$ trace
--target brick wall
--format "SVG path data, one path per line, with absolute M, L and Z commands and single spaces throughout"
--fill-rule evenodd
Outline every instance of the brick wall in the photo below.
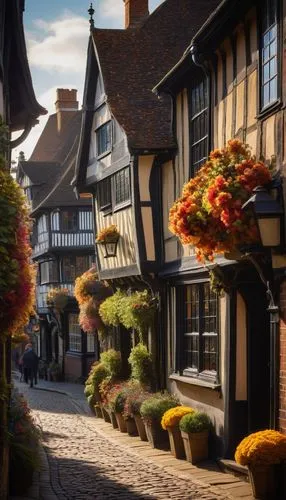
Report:
M 281 318 L 280 323 L 280 378 L 279 391 L 280 395 L 279 412 L 279 427 L 282 432 L 286 434 L 286 282 L 285 280 L 281 286 L 280 303 Z

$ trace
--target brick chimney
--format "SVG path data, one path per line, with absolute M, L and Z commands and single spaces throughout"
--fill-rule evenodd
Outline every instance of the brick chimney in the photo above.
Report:
M 56 100 L 55 104 L 57 117 L 57 129 L 59 133 L 60 133 L 65 125 L 72 117 L 77 110 L 78 112 L 77 89 L 66 89 L 58 88 L 56 94 Z
M 149 9 L 148 0 L 123 0 L 125 3 L 125 28 L 135 28 L 139 26 L 149 15 Z

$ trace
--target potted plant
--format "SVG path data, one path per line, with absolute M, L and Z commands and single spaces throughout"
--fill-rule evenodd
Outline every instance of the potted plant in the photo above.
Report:
M 207 414 L 202 412 L 194 411 L 183 416 L 179 424 L 184 445 L 186 457 L 187 460 L 193 464 L 208 458 L 208 438 L 211 422 Z
M 49 380 L 54 381 L 56 381 L 55 382 L 60 380 L 62 374 L 61 367 L 54 359 L 49 365 L 48 368 L 48 376 Z
M 107 395 L 107 399 L 108 407 L 113 411 L 114 411 L 118 426 L 120 432 L 127 432 L 126 422 L 123 416 L 124 406 L 126 395 L 126 382 L 122 382 L 112 386 Z
M 110 375 L 107 376 L 107 377 L 103 379 L 101 383 L 99 385 L 99 390 L 101 398 L 101 400 L 100 405 L 103 417 L 105 421 L 113 424 L 113 427 L 116 427 L 111 417 L 108 402 L 108 395 L 113 385 L 112 379 Z
M 166 411 L 162 417 L 161 424 L 163 429 L 168 431 L 169 438 L 170 444 L 171 452 L 177 459 L 185 458 L 185 451 L 183 442 L 181 434 L 179 427 L 179 423 L 182 417 L 195 411 L 192 408 L 184 406 L 177 406 Z
M 176 200 L 170 211 L 169 226 L 170 231 L 177 235 L 183 245 L 189 244 L 195 247 L 198 261 L 213 260 L 216 253 L 229 253 L 243 245 L 258 243 L 258 232 L 256 222 L 252 214 L 243 212 L 242 206 L 250 197 L 254 187 L 267 185 L 271 180 L 271 172 L 265 164 L 255 159 L 248 148 L 237 139 L 228 141 L 227 147 L 220 149 L 216 149 L 210 153 L 209 160 L 200 168 L 195 177 L 185 184 L 180 198 Z
M 89 375 L 85 383 L 85 394 L 88 400 L 89 405 L 92 411 L 95 411 L 97 417 L 102 417 L 102 413 L 100 408 L 101 398 L 99 389 L 100 383 L 110 374 L 104 363 L 100 362 L 95 362 L 92 366 L 90 370 Z
M 236 449 L 235 455 L 235 459 L 239 464 L 248 466 L 249 477 L 253 492 L 254 498 L 258 498 L 264 500 L 277 498 L 277 490 L 278 484 L 275 467 L 286 459 L 286 436 L 275 430 L 264 430 L 251 434 L 243 439 Z
M 146 399 L 150 397 L 150 392 L 147 392 L 137 380 L 133 380 L 130 384 L 127 393 L 124 406 L 124 410 L 123 415 L 125 419 L 129 418 L 133 418 L 140 438 L 143 441 L 147 441 L 147 437 L 146 433 L 145 426 L 140 413 L 140 409 L 142 404 Z
M 161 420 L 165 412 L 169 409 L 178 406 L 179 402 L 177 397 L 165 392 L 164 394 L 158 393 L 151 396 L 142 403 L 140 410 L 141 415 L 143 419 L 145 426 L 146 433 L 148 440 L 153 447 L 153 448 L 168 447 L 169 443 L 167 431 L 162 429 L 161 424 Z

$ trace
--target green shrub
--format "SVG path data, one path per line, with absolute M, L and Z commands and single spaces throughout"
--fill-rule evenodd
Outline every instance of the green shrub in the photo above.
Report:
M 101 362 L 107 370 L 109 375 L 112 377 L 118 377 L 120 373 L 121 369 L 121 353 L 118 351 L 113 350 L 115 349 L 110 349 L 100 354 L 102 355 L 100 357 Z
M 178 398 L 168 393 L 156 393 L 149 398 L 144 401 L 141 406 L 140 411 L 142 417 L 146 422 L 154 420 L 160 422 L 165 412 L 171 408 L 178 406 L 180 404 Z
M 150 385 L 152 378 L 152 362 L 151 355 L 148 351 L 147 347 L 144 344 L 140 343 L 131 349 L 130 355 L 128 361 L 131 366 L 131 377 L 136 380 L 138 380 L 141 384 Z
M 103 363 L 99 362 L 95 362 L 91 367 L 88 378 L 85 383 L 85 387 L 84 392 L 90 406 L 92 407 L 95 403 L 95 402 L 100 400 L 99 393 L 99 386 L 102 381 L 110 374 L 108 370 Z
M 195 413 L 190 413 L 182 417 L 180 421 L 179 426 L 180 430 L 181 430 L 187 433 L 198 433 L 204 431 L 209 430 L 211 426 L 211 421 L 209 417 L 206 413 L 200 412 L 193 412 Z

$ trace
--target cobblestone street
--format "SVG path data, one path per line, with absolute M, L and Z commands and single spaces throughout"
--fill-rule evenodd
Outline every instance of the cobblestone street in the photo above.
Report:
M 84 500 L 93 499 L 127 499 L 131 500 L 140 499 L 199 499 L 204 500 L 231 498 L 226 490 L 225 494 L 214 486 L 205 485 L 200 481 L 180 478 L 169 473 L 146 458 L 137 456 L 119 443 L 114 442 L 97 431 L 96 426 L 96 419 L 88 414 L 87 407 L 85 411 L 83 398 L 79 397 L 76 402 L 67 395 L 46 391 L 29 389 L 25 384 L 18 384 L 19 389 L 24 393 L 43 431 L 44 447 L 48 455 L 50 474 L 49 479 L 54 497 L 42 490 L 41 497 L 46 500 L 51 498 Z M 133 439 L 125 437 L 118 433 L 124 439 Z

